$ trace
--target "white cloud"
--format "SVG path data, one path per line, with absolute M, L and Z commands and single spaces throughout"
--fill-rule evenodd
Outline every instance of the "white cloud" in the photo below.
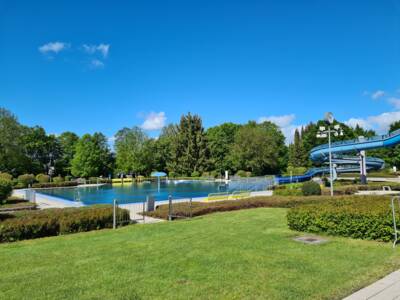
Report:
M 109 53 L 110 45 L 101 43 L 102 44 L 96 45 L 89 45 L 85 44 L 82 46 L 85 52 L 86 52 L 89 54 L 94 54 L 97 52 L 98 52 L 104 57 L 102 58 L 107 58 L 107 57 Z
M 343 123 L 345 123 L 347 125 L 354 128 L 358 125 L 363 128 L 368 130 L 371 129 L 372 129 L 371 124 L 369 124 L 367 120 L 360 118 L 351 118 Z
M 92 68 L 102 68 L 104 67 L 104 63 L 101 61 L 97 59 L 93 59 L 90 64 Z
M 165 125 L 167 119 L 164 112 L 158 112 L 160 113 L 152 112 L 145 117 L 145 120 L 141 126 L 142 129 L 147 130 L 157 130 L 162 129 Z
M 372 129 L 376 131 L 381 134 L 387 133 L 389 129 L 390 124 L 391 124 L 396 121 L 400 120 L 400 111 L 396 111 L 392 112 L 386 112 L 375 116 L 371 116 L 364 118 L 352 118 L 345 122 L 348 125 L 354 127 L 358 124 L 359 125 L 366 129 Z
M 295 115 L 293 114 L 287 114 L 289 115 L 275 116 L 261 117 L 258 119 L 258 123 L 262 123 L 266 121 L 269 121 L 275 124 L 280 127 L 284 127 L 288 126 L 292 123 L 295 118 Z
M 400 98 L 392 97 L 387 100 L 395 109 L 400 109 Z
M 267 116 L 261 117 L 258 119 L 258 123 L 262 123 L 266 121 L 269 121 L 275 124 L 280 128 L 286 139 L 286 143 L 288 144 L 292 142 L 293 142 L 294 134 L 296 129 L 301 129 L 303 125 L 296 125 L 292 123 L 295 119 L 295 115 L 293 114 L 287 114 L 289 115 L 273 116 Z
M 60 42 L 50 42 L 39 47 L 38 49 L 42 54 L 53 53 L 57 53 L 70 47 L 70 45 L 66 43 Z
M 375 100 L 376 100 L 384 96 L 385 96 L 385 91 L 381 90 L 378 90 L 376 91 L 371 94 L 371 98 Z

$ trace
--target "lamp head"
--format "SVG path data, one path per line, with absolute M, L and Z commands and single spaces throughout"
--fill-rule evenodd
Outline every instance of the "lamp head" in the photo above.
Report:
M 329 112 L 325 113 L 325 115 L 324 120 L 329 124 L 333 124 L 334 120 L 333 114 L 330 112 Z

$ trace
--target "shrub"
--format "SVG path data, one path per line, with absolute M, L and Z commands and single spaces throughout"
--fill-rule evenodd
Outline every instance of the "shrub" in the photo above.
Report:
M 306 167 L 298 167 L 288 166 L 286 172 L 284 174 L 285 176 L 289 176 L 302 175 L 305 173 L 306 173 L 307 169 Z
M 10 181 L 14 180 L 13 179 L 13 176 L 7 173 L 4 173 L 0 172 L 0 178 Z
M 210 172 L 210 176 L 214 178 L 217 178 L 220 174 L 220 172 L 216 170 L 214 170 Z
M 77 186 L 78 184 L 78 183 L 74 181 L 70 181 L 68 182 L 58 182 L 60 183 L 54 182 L 40 183 L 36 183 L 31 186 L 34 188 L 46 188 L 63 187 L 70 187 Z
M 50 181 L 50 176 L 49 176 L 45 174 L 39 174 L 37 175 L 36 176 L 36 180 L 40 183 L 45 183 Z
M 68 182 L 72 180 L 72 176 L 68 175 L 66 176 L 64 177 L 66 178 L 64 178 L 66 182 Z
M 0 222 L 0 242 L 10 242 L 27 239 L 64 234 L 94 230 L 105 228 L 111 228 L 113 223 L 113 210 L 112 206 L 106 205 L 77 208 L 51 209 L 36 211 L 32 211 L 15 214 L 13 218 L 8 218 Z M 129 211 L 120 208 L 118 214 L 120 214 L 125 218 L 129 218 Z
M 274 207 L 287 208 L 296 206 L 300 204 L 317 203 L 315 202 L 325 201 L 331 197 L 323 197 L 319 196 L 313 197 L 297 197 L 263 196 L 258 197 L 235 200 L 230 200 L 210 202 L 192 202 L 192 216 L 199 216 L 217 212 L 230 211 L 245 209 L 264 207 Z M 155 211 L 146 213 L 146 215 L 158 218 L 166 219 L 168 218 L 169 204 L 165 204 L 163 205 L 158 205 Z M 188 216 L 188 203 L 177 203 L 173 205 L 174 216 Z
M 19 186 L 24 188 L 30 186 L 28 185 L 32 185 L 36 180 L 34 175 L 32 174 L 26 174 L 18 176 L 18 182 Z
M 193 171 L 191 175 L 191 177 L 200 177 L 200 173 L 197 171 Z
M 174 178 L 178 175 L 173 171 L 171 171 L 168 173 L 168 177 L 173 178 Z
M 54 177 L 53 180 L 54 183 L 60 183 L 64 182 L 64 178 L 60 176 L 56 176 L 58 177 Z
M 12 189 L 12 182 L 9 180 L 2 178 L 0 178 L 0 203 L 1 203 L 11 195 Z
M 304 196 L 317 195 L 321 195 L 321 188 L 319 184 L 313 181 L 308 181 L 303 184 L 301 189 Z
M 246 171 L 242 170 L 238 170 L 240 171 L 237 171 L 236 176 L 242 177 L 246 177 L 247 176 Z
M 297 188 L 287 188 L 283 189 L 274 189 L 273 194 L 277 196 L 302 196 L 303 194 L 301 189 Z
M 332 235 L 336 235 L 355 238 L 385 241 L 390 241 L 393 236 L 393 228 L 392 215 L 390 205 L 390 199 L 386 197 L 368 197 L 354 196 L 344 198 L 328 200 L 323 203 L 304 205 L 292 208 L 288 211 L 287 218 L 289 228 L 294 230 L 315 233 L 326 233 Z M 400 217 L 397 221 L 400 222 Z

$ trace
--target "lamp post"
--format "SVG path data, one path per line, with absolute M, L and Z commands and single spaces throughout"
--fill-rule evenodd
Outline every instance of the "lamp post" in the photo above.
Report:
M 335 137 L 339 136 L 343 136 L 343 131 L 338 124 L 333 126 L 333 130 L 331 127 L 332 126 L 334 121 L 333 114 L 329 112 L 325 114 L 325 118 L 324 118 L 327 125 L 327 129 L 325 126 L 320 126 L 318 132 L 316 136 L 318 138 L 324 138 L 328 137 L 329 159 L 330 181 L 330 190 L 331 198 L 333 195 L 333 168 L 332 161 L 331 140 L 331 135 L 332 133 Z

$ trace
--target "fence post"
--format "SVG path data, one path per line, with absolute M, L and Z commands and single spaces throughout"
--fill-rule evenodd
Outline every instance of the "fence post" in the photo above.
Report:
M 170 194 L 168 198 L 169 202 L 169 209 L 168 220 L 171 221 L 172 221 L 172 197 Z
M 116 208 L 117 202 L 115 198 L 113 201 L 113 229 L 116 229 L 116 210 L 117 212 Z
M 148 200 L 149 196 L 147 194 L 146 199 L 143 203 L 143 223 L 145 223 L 145 216 L 146 208 L 145 207 L 147 202 L 148 204 Z
M 190 218 L 192 218 L 192 198 L 190 198 L 189 206 L 190 210 Z
M 36 204 L 36 191 L 34 190 L 32 190 L 32 202 Z

